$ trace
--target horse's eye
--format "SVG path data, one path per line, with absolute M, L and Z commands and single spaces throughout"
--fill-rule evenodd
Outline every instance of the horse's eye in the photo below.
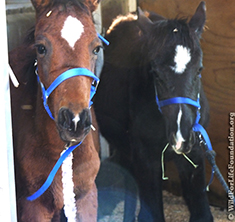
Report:
M 100 50 L 102 47 L 103 46 L 98 46 L 93 50 L 93 54 L 97 55 L 100 51 Z
M 198 71 L 198 75 L 200 75 L 204 67 L 202 67 L 204 66 L 200 67 Z
M 47 51 L 45 46 L 41 44 L 37 45 L 36 46 L 36 47 L 38 54 L 43 55 L 45 55 Z
M 196 74 L 195 78 L 199 78 L 197 77 L 201 78 L 201 73 L 204 67 L 203 66 L 199 68 L 197 72 L 197 76 Z

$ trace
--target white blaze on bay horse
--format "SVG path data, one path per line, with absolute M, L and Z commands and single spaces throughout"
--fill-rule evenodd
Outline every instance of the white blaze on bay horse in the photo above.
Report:
M 82 23 L 78 19 L 73 17 L 71 15 L 67 17 L 64 23 L 64 25 L 61 31 L 61 37 L 65 39 L 71 47 L 73 50 L 76 43 L 80 38 L 84 31 L 84 27 Z
M 80 121 L 80 118 L 78 114 L 76 115 L 75 116 L 72 120 L 73 121 L 75 126 L 75 130 L 76 130 L 78 122 Z

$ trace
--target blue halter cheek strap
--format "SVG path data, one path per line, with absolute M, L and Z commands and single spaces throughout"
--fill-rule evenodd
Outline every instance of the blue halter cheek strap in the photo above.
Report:
M 96 91 L 96 86 L 98 85 L 99 79 L 94 73 L 89 70 L 85 68 L 74 68 L 66 71 L 56 78 L 53 83 L 49 86 L 47 90 L 45 88 L 43 84 L 40 80 L 39 76 L 37 74 L 37 79 L 41 86 L 43 99 L 43 104 L 45 109 L 50 117 L 54 120 L 54 118 L 47 103 L 48 98 L 50 95 L 55 89 L 58 86 L 64 81 L 70 78 L 78 76 L 85 76 L 93 78 L 93 80 L 97 83 L 91 86 L 90 97 L 90 106 L 92 105 L 92 101 L 91 100 L 93 97 Z

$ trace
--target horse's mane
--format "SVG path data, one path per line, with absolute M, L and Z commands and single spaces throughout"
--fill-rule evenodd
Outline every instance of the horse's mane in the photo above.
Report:
M 183 45 L 188 47 L 192 49 L 197 49 L 198 45 L 197 43 L 198 41 L 197 37 L 191 33 L 187 22 L 189 18 L 184 18 L 166 19 L 158 15 L 153 13 L 149 13 L 148 15 L 151 20 L 153 19 L 153 25 L 151 29 L 147 34 L 142 31 L 138 24 L 137 16 L 133 14 L 130 14 L 126 16 L 120 16 L 115 19 L 109 29 L 108 29 L 106 38 L 111 42 L 116 45 L 111 47 L 116 47 L 115 55 L 111 55 L 116 61 L 120 61 L 121 67 L 125 62 L 126 64 L 129 62 L 129 58 L 136 58 L 140 55 L 145 55 L 149 54 L 149 50 L 154 48 L 153 52 L 155 55 L 149 56 L 153 57 L 157 54 L 162 54 L 166 49 L 176 45 Z M 146 58 L 138 57 L 139 61 L 134 61 L 138 64 Z M 177 33 L 172 31 L 177 28 Z M 155 22 L 154 18 L 158 18 Z
M 35 73 L 35 69 L 34 65 L 36 58 L 36 52 L 34 46 L 34 27 L 27 32 L 27 33 L 21 45 L 18 47 L 9 52 L 9 58 L 10 64 L 12 68 L 20 82 L 21 83 L 25 84 L 29 82 L 31 83 L 33 82 L 35 83 L 36 76 Z M 35 90 L 35 87 L 32 87 L 32 90 Z
M 113 22 L 107 31 L 107 33 L 105 37 L 109 40 L 111 44 L 105 50 L 105 54 L 109 55 L 105 57 L 105 62 L 114 64 L 118 67 L 121 67 L 132 66 L 133 60 L 133 58 L 135 58 L 140 54 L 142 50 L 141 49 L 142 47 L 140 43 L 141 41 L 141 37 L 139 34 L 140 30 L 137 25 L 136 15 L 129 13 L 131 14 L 129 14 L 125 16 L 118 16 Z M 132 53 L 136 54 L 134 55 L 136 56 L 131 56 Z M 112 53 L 108 53 L 108 51 L 112 51 Z M 138 51 L 138 54 L 135 53 Z

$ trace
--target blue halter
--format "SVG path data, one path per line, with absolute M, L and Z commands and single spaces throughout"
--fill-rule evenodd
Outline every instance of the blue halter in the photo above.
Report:
M 92 101 L 91 100 L 93 97 L 95 93 L 99 82 L 99 78 L 93 73 L 89 70 L 85 68 L 74 68 L 66 71 L 56 78 L 53 83 L 49 86 L 47 90 L 45 88 L 43 84 L 40 80 L 39 75 L 37 75 L 37 79 L 41 86 L 43 98 L 43 104 L 45 109 L 50 117 L 54 120 L 54 118 L 51 112 L 47 103 L 48 98 L 58 85 L 59 85 L 64 81 L 70 78 L 77 76 L 85 76 L 93 78 L 93 83 L 95 83 L 91 86 L 90 97 L 90 106 L 92 105 Z
M 197 108 L 197 114 L 195 122 L 192 128 L 194 132 L 196 132 L 200 133 L 203 139 L 205 144 L 211 152 L 213 150 L 211 142 L 207 133 L 203 126 L 200 123 L 199 125 L 200 117 L 200 107 L 201 109 L 200 102 L 200 95 L 198 95 L 198 97 L 197 101 L 191 99 L 186 97 L 176 97 L 164 100 L 159 100 L 158 96 L 156 94 L 156 102 L 158 106 L 159 111 L 162 113 L 162 112 L 161 108 L 168 105 L 175 104 L 186 104 L 191 105 Z M 212 172 L 210 180 L 207 186 L 208 187 L 212 182 L 214 175 L 214 169 L 212 166 Z
M 200 115 L 200 107 L 201 109 L 200 102 L 200 97 L 198 94 L 198 97 L 197 101 L 191 99 L 186 97 L 176 97 L 164 100 L 159 100 L 158 96 L 156 96 L 156 101 L 160 112 L 162 113 L 162 112 L 161 108 L 168 105 L 175 104 L 186 104 L 191 105 L 197 108 L 197 114 L 195 122 L 192 129 L 193 129 L 194 132 L 198 132 L 201 133 L 201 134 L 204 139 L 209 150 L 212 150 L 212 146 L 208 135 L 206 131 L 200 123 L 199 125 Z
M 53 83 L 49 86 L 47 90 L 45 88 L 43 84 L 40 80 L 39 76 L 37 74 L 37 79 L 41 86 L 43 97 L 43 104 L 45 109 L 50 117 L 54 120 L 54 118 L 51 112 L 47 103 L 47 100 L 49 96 L 57 86 L 61 84 L 64 81 L 72 77 L 79 76 L 85 76 L 93 78 L 94 82 L 93 80 L 93 83 L 96 83 L 91 86 L 90 97 L 90 102 L 89 106 L 91 106 L 93 102 L 91 101 L 95 93 L 99 82 L 99 78 L 93 73 L 89 70 L 85 68 L 74 68 L 66 71 L 56 78 Z M 98 38 L 102 41 L 107 45 L 109 45 L 109 41 L 106 40 L 103 36 L 98 33 L 97 34 Z M 37 73 L 37 68 L 36 70 L 36 75 Z

